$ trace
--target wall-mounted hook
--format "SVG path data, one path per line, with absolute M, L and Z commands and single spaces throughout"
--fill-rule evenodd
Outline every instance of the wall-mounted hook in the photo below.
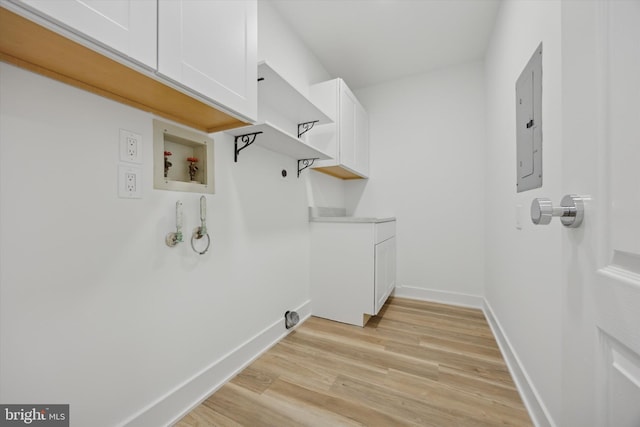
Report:
M 179 243 L 183 241 L 182 228 L 183 221 L 182 206 L 182 202 L 177 200 L 176 205 L 176 231 L 174 232 L 168 233 L 165 240 L 167 245 L 170 247 L 174 247 Z
M 201 255 L 205 254 L 208 250 L 210 245 L 211 240 L 206 228 L 206 200 L 205 196 L 201 196 L 200 201 L 200 215 L 201 225 L 195 228 L 192 235 L 191 242 L 192 249 L 197 253 Z M 201 239 L 206 236 L 207 242 L 206 246 L 204 250 L 200 251 L 195 248 L 194 241 Z

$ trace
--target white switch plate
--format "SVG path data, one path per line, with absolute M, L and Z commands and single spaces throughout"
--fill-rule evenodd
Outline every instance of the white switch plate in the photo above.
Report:
M 138 199 L 142 198 L 142 169 L 139 167 L 124 165 L 120 165 L 118 168 L 118 196 L 121 198 L 134 199 Z
M 119 140 L 119 145 L 120 161 L 139 164 L 142 164 L 142 136 L 136 133 L 124 129 L 120 129 Z
M 516 205 L 515 214 L 515 221 L 516 219 L 515 225 L 516 229 L 521 230 L 522 230 L 523 226 L 523 217 L 524 213 L 523 206 L 522 204 L 518 204 Z

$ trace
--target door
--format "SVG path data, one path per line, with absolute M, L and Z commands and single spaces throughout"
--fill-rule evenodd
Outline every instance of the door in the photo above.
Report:
M 16 3 L 25 4 L 39 12 L 64 24 L 72 30 L 90 37 L 156 70 L 157 14 L 157 5 L 155 1 L 124 0 L 76 0 L 62 1 L 40 0 L 22 0 Z
M 255 0 L 223 0 L 213 1 L 159 0 L 158 43 L 158 72 L 220 105 L 237 113 L 250 120 L 255 120 L 257 115 L 257 4 Z
M 586 196 L 585 220 L 580 228 L 563 230 L 565 277 L 563 297 L 563 418 L 558 425 L 583 426 L 640 427 L 640 101 L 640 1 L 600 0 L 592 2 L 562 2 L 563 106 L 563 185 L 567 193 L 579 193 Z

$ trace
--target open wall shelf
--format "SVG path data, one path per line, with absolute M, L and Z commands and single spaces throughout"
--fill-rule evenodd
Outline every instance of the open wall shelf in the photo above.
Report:
M 315 121 L 319 124 L 333 123 L 333 119 L 321 110 L 305 95 L 293 86 L 286 80 L 266 61 L 260 61 L 258 65 L 258 121 L 274 121 L 268 116 L 271 111 L 276 111 L 283 117 L 296 124 Z
M 250 134 L 257 133 L 254 144 L 279 153 L 284 154 L 295 159 L 308 159 L 312 158 L 323 159 L 330 159 L 331 157 L 325 153 L 307 144 L 296 136 L 289 133 L 283 130 L 271 123 L 267 122 L 250 126 L 236 129 L 226 132 L 235 137 L 239 137 Z M 240 149 L 240 141 L 238 141 L 239 147 Z
M 312 132 L 313 125 L 332 123 L 333 119 L 321 110 L 302 93 L 287 81 L 265 61 L 261 61 L 258 65 L 258 120 L 255 124 L 227 131 L 227 133 L 234 136 L 236 144 L 235 160 L 237 161 L 241 150 L 255 144 L 298 160 L 309 159 L 332 159 L 330 155 L 310 145 L 305 141 L 307 132 Z

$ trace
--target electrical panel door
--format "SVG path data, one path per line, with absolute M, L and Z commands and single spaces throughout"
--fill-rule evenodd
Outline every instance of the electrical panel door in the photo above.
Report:
M 519 77 L 516 83 L 516 107 L 517 177 L 517 192 L 538 188 L 542 186 L 542 107 L 541 103 L 542 97 L 542 44 L 540 44 Z

